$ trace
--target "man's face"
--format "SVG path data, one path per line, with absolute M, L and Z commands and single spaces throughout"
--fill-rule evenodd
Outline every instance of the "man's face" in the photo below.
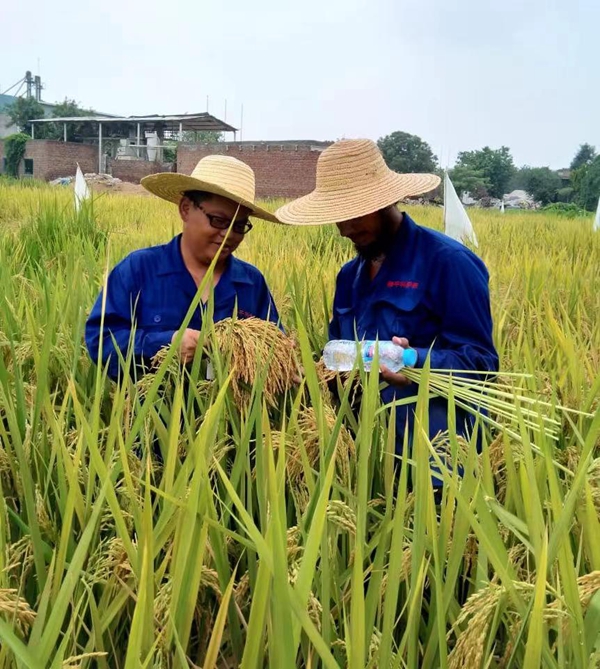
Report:
M 353 243 L 358 254 L 368 259 L 372 259 L 389 250 L 389 244 L 391 235 L 386 222 L 380 211 L 377 211 L 370 214 L 337 224 L 341 236 L 349 238 Z
M 244 235 L 231 229 L 229 225 L 234 218 L 236 223 L 241 223 L 248 220 L 249 210 L 232 201 L 220 196 L 213 195 L 196 207 L 189 198 L 183 196 L 179 209 L 183 224 L 183 236 L 187 246 L 201 263 L 206 265 L 210 264 L 223 244 L 220 257 L 223 261 L 230 256 L 238 247 L 243 240 Z M 226 225 L 223 230 L 219 228 Z

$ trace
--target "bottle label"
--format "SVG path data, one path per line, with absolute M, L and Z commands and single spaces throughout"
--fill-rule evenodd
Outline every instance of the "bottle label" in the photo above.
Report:
M 333 360 L 333 364 L 337 367 L 345 365 L 348 361 L 347 360 L 347 354 L 343 351 L 338 350 L 334 350 L 332 356 Z

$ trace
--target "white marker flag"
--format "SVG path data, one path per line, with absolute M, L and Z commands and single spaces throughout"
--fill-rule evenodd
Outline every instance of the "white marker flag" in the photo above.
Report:
M 77 163 L 77 168 L 75 180 L 74 196 L 75 198 L 75 208 L 77 212 L 79 212 L 82 202 L 90 197 L 90 193 L 89 189 L 79 165 Z
M 446 171 L 444 183 L 444 218 L 445 234 L 454 239 L 463 243 L 470 241 L 476 248 L 478 245 L 477 239 L 469 217 L 456 192 L 447 172 Z

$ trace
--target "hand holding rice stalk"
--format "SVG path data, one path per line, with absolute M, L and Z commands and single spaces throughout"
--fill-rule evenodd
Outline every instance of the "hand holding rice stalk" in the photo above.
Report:
M 504 373 L 501 379 L 492 380 L 491 375 L 477 371 L 404 368 L 403 373 L 410 381 L 417 383 L 427 383 L 433 393 L 446 399 L 452 398 L 457 406 L 473 414 L 489 425 L 504 430 L 512 437 L 520 441 L 521 437 L 517 430 L 522 422 L 532 432 L 541 432 L 553 440 L 558 441 L 561 421 L 552 416 L 558 411 L 591 417 L 592 414 L 572 409 L 556 403 L 547 402 L 517 383 L 534 377 L 530 374 L 520 373 Z
M 534 432 L 542 432 L 554 440 L 558 440 L 558 430 L 562 423 L 551 415 L 557 410 L 590 417 L 590 414 L 545 401 L 520 386 L 517 382 L 533 378 L 531 374 L 504 373 L 501 378 L 487 372 L 472 370 L 430 369 L 428 359 L 423 368 L 418 369 L 408 364 L 399 363 L 397 369 L 401 369 L 401 373 L 394 373 L 385 368 L 384 381 L 399 380 L 404 384 L 411 381 L 417 384 L 426 383 L 434 395 L 453 401 L 456 406 L 469 412 L 491 426 L 504 430 L 512 437 L 519 440 L 518 428 L 521 423 Z M 355 342 L 356 348 L 354 369 L 362 362 L 362 372 L 380 367 L 380 361 L 391 355 L 387 346 L 381 351 L 379 346 L 369 342 Z M 337 376 L 335 371 L 325 362 L 324 381 L 330 381 Z M 395 345 L 402 346 L 405 351 L 410 351 L 407 340 L 396 338 Z M 328 346 L 334 344 L 343 345 L 351 342 L 329 342 Z M 341 376 L 344 384 L 349 377 L 347 372 Z

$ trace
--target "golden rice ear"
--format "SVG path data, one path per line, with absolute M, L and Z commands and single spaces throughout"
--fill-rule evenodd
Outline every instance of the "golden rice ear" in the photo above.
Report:
M 226 319 L 215 324 L 215 332 L 216 344 L 221 353 L 230 358 L 230 363 L 233 374 L 231 385 L 235 401 L 241 406 L 246 406 L 249 401 L 252 387 L 260 376 L 267 372 L 264 381 L 264 394 L 267 401 L 271 406 L 275 406 L 279 397 L 292 388 L 298 370 L 295 352 L 290 339 L 274 323 L 256 318 L 238 319 Z

